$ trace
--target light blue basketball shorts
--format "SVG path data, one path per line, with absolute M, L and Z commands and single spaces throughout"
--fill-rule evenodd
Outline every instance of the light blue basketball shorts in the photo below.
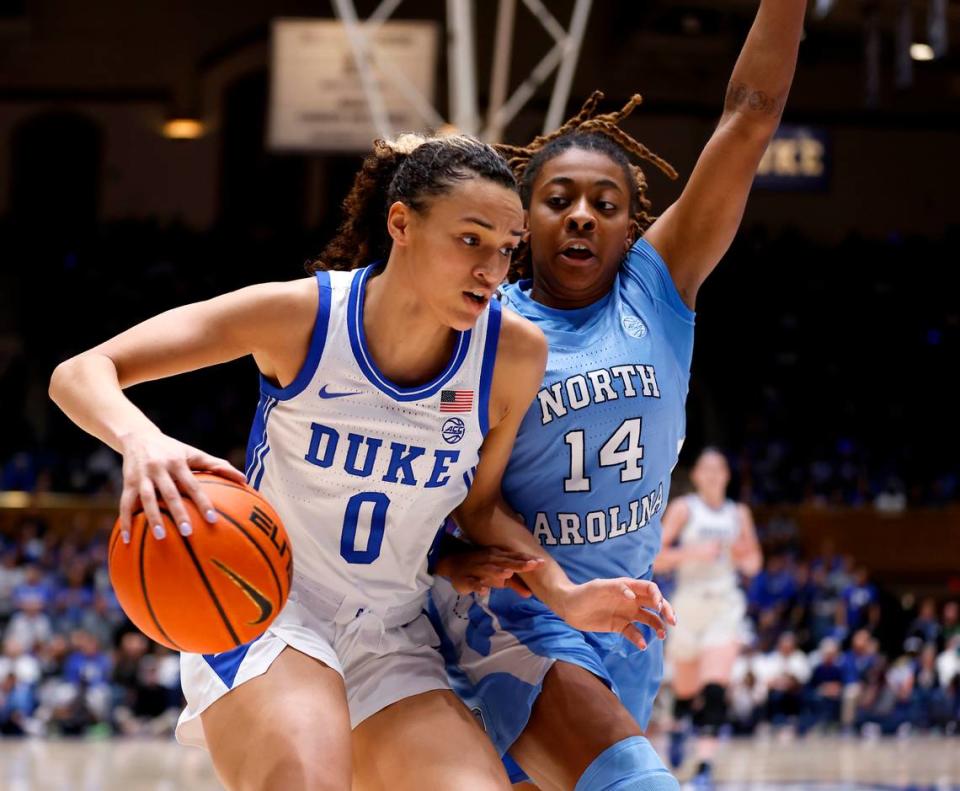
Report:
M 546 675 L 554 661 L 560 660 L 581 666 L 602 680 L 617 696 L 642 728 L 646 730 L 663 674 L 663 644 L 647 626 L 638 624 L 649 647 L 643 652 L 619 634 L 581 632 L 566 623 L 535 598 L 526 599 L 507 589 L 493 589 L 488 597 L 458 595 L 446 579 L 436 578 L 428 605 L 428 613 L 438 634 L 451 686 L 474 713 L 503 757 L 525 728 Z

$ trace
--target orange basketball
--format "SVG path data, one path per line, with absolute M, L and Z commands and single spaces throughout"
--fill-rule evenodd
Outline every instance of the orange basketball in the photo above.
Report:
M 289 591 L 293 566 L 292 552 L 285 529 L 273 508 L 252 488 L 209 473 L 194 473 L 220 516 L 215 524 L 207 523 L 190 499 L 183 497 L 194 531 L 184 538 L 161 501 L 166 539 L 155 540 L 142 510 L 133 515 L 130 544 L 122 542 L 119 519 L 115 525 L 109 541 L 108 560 L 110 577 L 121 606 L 133 623 L 148 637 L 175 650 L 197 653 L 219 653 L 248 642 L 263 633 L 285 604 Z

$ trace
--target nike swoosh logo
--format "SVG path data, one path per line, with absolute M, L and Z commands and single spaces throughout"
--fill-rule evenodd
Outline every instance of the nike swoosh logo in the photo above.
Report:
M 273 605 L 264 595 L 246 580 L 224 564 L 215 558 L 211 558 L 211 562 L 218 568 L 248 596 L 251 600 L 260 610 L 260 618 L 248 622 L 249 625 L 255 625 L 263 623 L 271 617 L 273 610 Z
M 328 399 L 335 398 L 339 398 L 347 396 L 358 395 L 360 392 L 328 392 L 326 384 L 319 390 L 318 394 L 321 398 Z

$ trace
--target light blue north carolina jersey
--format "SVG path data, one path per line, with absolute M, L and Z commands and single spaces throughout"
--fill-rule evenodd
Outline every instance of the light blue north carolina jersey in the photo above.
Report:
M 661 540 L 660 521 L 685 428 L 684 410 L 692 351 L 694 315 L 683 303 L 659 254 L 643 239 L 633 246 L 608 295 L 597 303 L 577 310 L 554 310 L 531 300 L 529 281 L 504 288 L 504 304 L 540 326 L 549 342 L 549 356 L 543 385 L 522 422 L 502 484 L 505 497 L 533 533 L 575 582 L 620 575 L 647 579 Z M 562 620 L 535 597 L 523 598 L 510 589 L 493 589 L 487 597 L 459 597 L 448 582 L 440 581 L 431 594 L 429 612 L 438 631 L 454 689 L 478 716 L 502 756 L 525 728 L 550 666 L 557 660 L 581 666 L 608 685 L 639 724 L 646 728 L 663 673 L 663 644 L 647 626 L 640 624 L 649 648 L 641 651 L 620 634 L 581 632 Z M 519 770 L 510 776 L 516 782 L 524 776 Z
M 622 575 L 639 578 L 647 573 L 661 545 L 661 518 L 669 493 L 670 477 L 685 435 L 685 406 L 693 344 L 694 314 L 683 302 L 660 255 L 642 238 L 632 247 L 608 295 L 590 306 L 572 310 L 551 309 L 530 298 L 530 280 L 505 287 L 502 303 L 538 325 L 548 338 L 549 354 L 543 386 L 523 419 L 503 481 L 503 492 L 510 505 L 521 514 L 527 526 L 575 582 Z

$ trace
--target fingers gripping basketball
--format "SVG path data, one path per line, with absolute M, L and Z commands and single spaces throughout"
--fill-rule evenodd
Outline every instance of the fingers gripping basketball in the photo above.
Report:
M 189 499 L 183 501 L 196 528 L 191 535 L 182 537 L 167 509 L 160 503 L 168 539 L 161 541 L 153 540 L 143 512 L 134 514 L 129 544 L 121 541 L 119 520 L 114 527 L 109 543 L 109 567 L 111 580 L 121 606 L 137 627 L 153 640 L 177 650 L 199 653 L 218 653 L 248 642 L 263 633 L 282 608 L 288 596 L 293 566 L 292 551 L 282 523 L 273 508 L 252 488 L 209 473 L 195 473 L 196 479 L 212 502 L 219 518 L 215 524 L 206 524 Z

